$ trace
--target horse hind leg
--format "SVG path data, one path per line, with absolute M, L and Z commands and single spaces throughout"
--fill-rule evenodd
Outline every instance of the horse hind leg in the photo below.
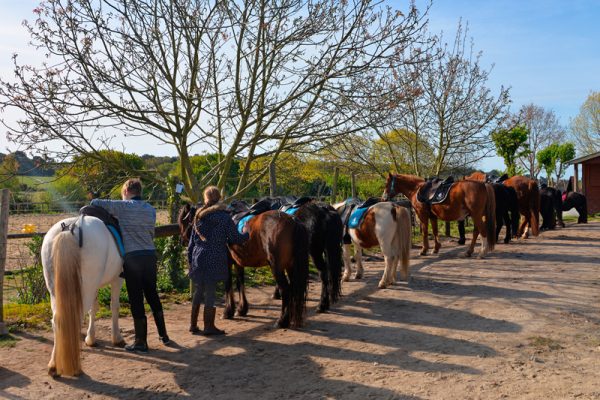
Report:
M 245 292 L 245 272 L 243 267 L 236 267 L 237 280 L 236 281 L 236 287 L 238 294 L 239 301 L 236 309 L 235 316 L 246 316 L 248 312 L 249 307 L 247 299 Z
M 348 244 L 344 243 L 343 246 L 343 253 L 344 269 L 344 273 L 342 279 L 345 282 L 349 282 L 352 271 L 352 265 L 350 252 L 350 248 L 351 244 Z
M 99 308 L 98 302 L 96 298 L 88 312 L 89 324 L 85 340 L 86 345 L 90 347 L 96 347 L 95 328 L 95 317 L 97 312 Z
M 385 255 L 384 256 L 384 271 L 381 279 L 378 285 L 379 290 L 380 289 L 384 289 L 389 285 L 391 281 L 390 274 L 391 274 L 393 259 L 392 257 Z
M 318 269 L 321 280 L 321 294 L 320 298 L 319 303 L 316 310 L 318 313 L 325 312 L 330 308 L 329 295 L 329 277 L 327 269 L 327 265 L 323 257 L 323 251 L 314 250 L 311 255 L 317 269 Z
M 222 319 L 233 319 L 235 311 L 234 309 L 235 301 L 233 293 L 232 274 L 231 268 L 230 267 L 227 278 L 225 281 L 225 305 L 223 310 Z
M 363 250 L 359 245 L 355 244 L 355 254 L 356 264 L 357 270 L 355 275 L 355 279 L 362 279 L 364 272 L 363 263 L 362 265 Z
M 290 313 L 289 306 L 290 302 L 291 290 L 290 286 L 283 270 L 280 267 L 276 266 L 275 267 L 271 267 L 272 273 L 277 283 L 278 288 L 279 287 L 282 299 L 281 304 L 281 312 L 280 316 L 276 322 L 275 325 L 276 328 L 289 328 L 290 324 Z
M 121 347 L 125 347 L 125 341 L 120 331 L 119 326 L 120 297 L 120 293 L 122 286 L 123 281 L 121 278 L 117 278 L 111 282 L 111 314 L 112 322 L 111 339 L 114 346 Z

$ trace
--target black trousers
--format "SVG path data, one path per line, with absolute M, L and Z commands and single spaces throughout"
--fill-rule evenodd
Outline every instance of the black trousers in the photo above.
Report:
M 156 285 L 157 279 L 157 259 L 156 255 L 134 255 L 130 256 L 126 255 L 124 265 L 125 278 L 131 311 L 133 318 L 142 318 L 145 316 L 144 303 L 144 296 L 153 313 L 162 312 L 162 305 L 159 298 Z

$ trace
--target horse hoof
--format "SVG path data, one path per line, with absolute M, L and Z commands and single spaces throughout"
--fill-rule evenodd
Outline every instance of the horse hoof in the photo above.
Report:
M 289 322 L 277 321 L 274 326 L 275 328 L 280 329 L 285 329 L 289 328 Z
M 116 347 L 122 348 L 125 347 L 126 343 L 122 338 L 121 340 L 117 342 L 113 342 L 113 346 Z
M 466 258 L 470 258 L 471 257 L 471 253 L 467 252 L 466 252 L 462 255 Z
M 466 242 L 466 240 L 459 239 L 457 243 L 460 245 L 464 245 Z
M 358 280 L 362 279 L 363 275 L 364 274 L 359 274 L 357 273 L 354 278 L 354 279 Z
M 328 309 L 327 307 L 322 306 L 318 306 L 315 311 L 317 312 L 315 313 L 326 313 Z
M 379 282 L 378 287 L 378 289 L 384 289 L 388 286 L 385 283 L 381 282 Z
M 234 316 L 234 314 L 229 312 L 224 312 L 221 317 L 221 319 L 230 320 L 232 320 Z
M 422 250 L 419 254 L 420 256 L 424 256 L 427 255 L 427 250 Z
M 88 347 L 97 347 L 97 343 L 95 341 L 89 340 L 86 338 L 85 342 Z
M 53 367 L 49 367 L 48 370 L 48 375 L 52 377 L 52 378 L 56 378 L 60 375 L 58 375 L 56 367 L 55 366 Z

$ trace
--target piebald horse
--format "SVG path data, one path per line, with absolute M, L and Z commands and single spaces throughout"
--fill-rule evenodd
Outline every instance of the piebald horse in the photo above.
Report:
M 473 237 L 470 245 L 465 254 L 468 257 L 472 255 L 478 235 L 482 235 L 482 248 L 479 256 L 483 258 L 488 252 L 493 250 L 496 242 L 495 221 L 495 195 L 491 185 L 474 181 L 457 181 L 449 191 L 447 199 L 442 203 L 430 205 L 419 201 L 417 197 L 420 188 L 425 184 L 425 180 L 419 177 L 411 175 L 394 174 L 390 173 L 387 178 L 386 185 L 383 195 L 384 200 L 391 199 L 399 193 L 405 195 L 411 202 L 420 221 L 423 243 L 420 255 L 426 255 L 429 248 L 428 229 L 428 223 L 430 219 L 435 242 L 434 253 L 438 253 L 441 246 L 439 239 L 437 222 L 438 218 L 447 221 L 462 221 L 468 214 L 473 220 L 474 224 Z
M 89 325 L 85 339 L 86 346 L 95 346 L 95 316 L 97 309 L 97 294 L 100 287 L 111 284 L 112 340 L 114 346 L 121 346 L 125 344 L 118 325 L 119 309 L 119 295 L 123 280 L 119 276 L 122 270 L 123 262 L 115 242 L 104 223 L 98 218 L 87 216 L 62 220 L 54 225 L 45 235 L 42 246 L 41 254 L 44 276 L 50 296 L 53 315 L 52 322 L 54 333 L 54 345 L 47 372 L 52 376 L 61 375 L 75 376 L 82 373 L 80 354 L 80 333 L 84 311 L 89 313 Z
M 401 280 L 408 281 L 409 275 L 409 256 L 411 245 L 411 221 L 410 212 L 404 207 L 388 202 L 380 202 L 370 207 L 364 216 L 358 228 L 349 228 L 349 233 L 356 250 L 355 254 L 357 266 L 356 279 L 360 279 L 363 274 L 363 270 L 361 258 L 362 254 L 362 248 L 380 247 L 383 254 L 385 267 L 383 275 L 378 285 L 380 289 L 396 283 L 396 271 L 399 263 L 401 267 L 400 274 Z M 350 244 L 343 244 L 343 254 L 345 269 L 343 280 L 348 281 L 352 272 L 350 250 Z M 332 205 L 337 210 L 346 203 L 342 202 Z

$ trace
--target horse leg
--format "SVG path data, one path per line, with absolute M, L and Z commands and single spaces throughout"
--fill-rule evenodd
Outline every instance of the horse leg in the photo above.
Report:
M 120 298 L 120 291 L 123 283 L 123 279 L 118 278 L 111 282 L 111 306 L 112 328 L 111 332 L 112 342 L 114 346 L 121 347 L 125 347 L 125 342 L 121 334 L 119 327 L 119 320 Z
M 85 337 L 85 342 L 87 346 L 92 347 L 96 346 L 95 333 L 95 317 L 99 307 L 97 297 L 93 302 L 91 307 L 88 312 L 89 320 L 89 326 L 87 332 L 86 339 Z
M 393 259 L 394 258 L 384 254 L 384 272 L 378 286 L 379 289 L 383 289 L 387 287 L 391 280 L 390 276 L 392 268 Z
M 230 267 L 227 278 L 225 281 L 225 305 L 222 316 L 223 319 L 233 319 L 234 315 L 234 308 L 235 302 L 233 293 L 232 274 L 231 268 Z
M 520 226 L 518 232 L 518 236 L 519 236 L 523 239 L 529 238 L 528 237 L 528 231 L 530 224 L 530 218 L 528 215 L 524 215 L 523 221 Z
M 364 273 L 364 269 L 362 263 L 363 252 L 361 247 L 355 243 L 354 245 L 355 249 L 355 254 L 356 264 L 357 270 L 355 275 L 355 279 L 360 279 L 362 278 Z
M 458 225 L 459 237 L 458 244 L 460 245 L 464 245 L 466 242 L 465 226 L 465 222 L 463 219 L 462 221 L 458 221 Z
M 54 339 L 53 344 L 53 348 L 51 354 L 50 360 L 48 364 L 48 374 L 52 377 L 57 377 L 56 356 L 56 343 L 55 324 L 54 319 L 55 309 L 55 300 L 54 295 L 50 292 L 50 298 L 52 313 L 51 323 L 53 330 Z
M 281 307 L 281 312 L 280 316 L 276 322 L 275 325 L 276 328 L 288 328 L 290 325 L 290 320 L 289 307 L 291 292 L 290 286 L 286 276 L 284 272 L 280 267 L 276 265 L 275 267 L 271 267 L 271 270 L 274 277 L 280 290 L 282 298 Z
M 350 249 L 351 244 L 348 244 L 344 243 L 343 246 L 343 253 L 344 269 L 344 273 L 342 279 L 345 282 L 349 282 L 352 271 L 352 267 Z
M 439 235 L 438 222 L 437 218 L 432 218 L 430 219 L 431 221 L 432 231 L 434 238 L 434 248 L 433 253 L 435 254 L 439 253 L 439 251 L 441 247 L 441 243 L 439 239 Z
M 504 243 L 507 244 L 509 243 L 512 236 L 511 225 L 510 216 L 508 210 L 505 210 L 503 217 L 504 224 L 506 228 L 506 232 L 504 240 Z M 501 220 L 496 229 L 496 242 L 498 242 L 499 234 L 502 227 L 502 220 Z
M 239 300 L 237 308 L 235 315 L 238 316 L 246 316 L 248 312 L 249 307 L 245 292 L 245 272 L 243 267 L 236 266 L 236 273 L 237 277 L 236 282 L 236 287 L 238 294 Z
M 473 218 L 474 226 L 473 230 L 473 234 L 471 242 L 469 246 L 464 254 L 465 257 L 469 257 L 473 254 L 476 243 L 479 233 L 478 229 L 478 225 L 475 218 Z
M 426 255 L 428 251 L 429 247 L 428 228 L 428 219 L 424 217 L 424 220 L 420 222 L 422 234 L 422 249 L 420 253 L 420 255 Z
M 320 313 L 325 312 L 330 308 L 329 297 L 329 275 L 327 269 L 327 265 L 323 257 L 323 252 L 318 249 L 313 249 L 311 252 L 311 256 L 316 267 L 318 269 L 321 280 L 321 294 L 319 303 L 316 311 Z
M 276 284 L 272 295 L 271 298 L 275 300 L 281 300 L 281 295 L 278 287 Z

